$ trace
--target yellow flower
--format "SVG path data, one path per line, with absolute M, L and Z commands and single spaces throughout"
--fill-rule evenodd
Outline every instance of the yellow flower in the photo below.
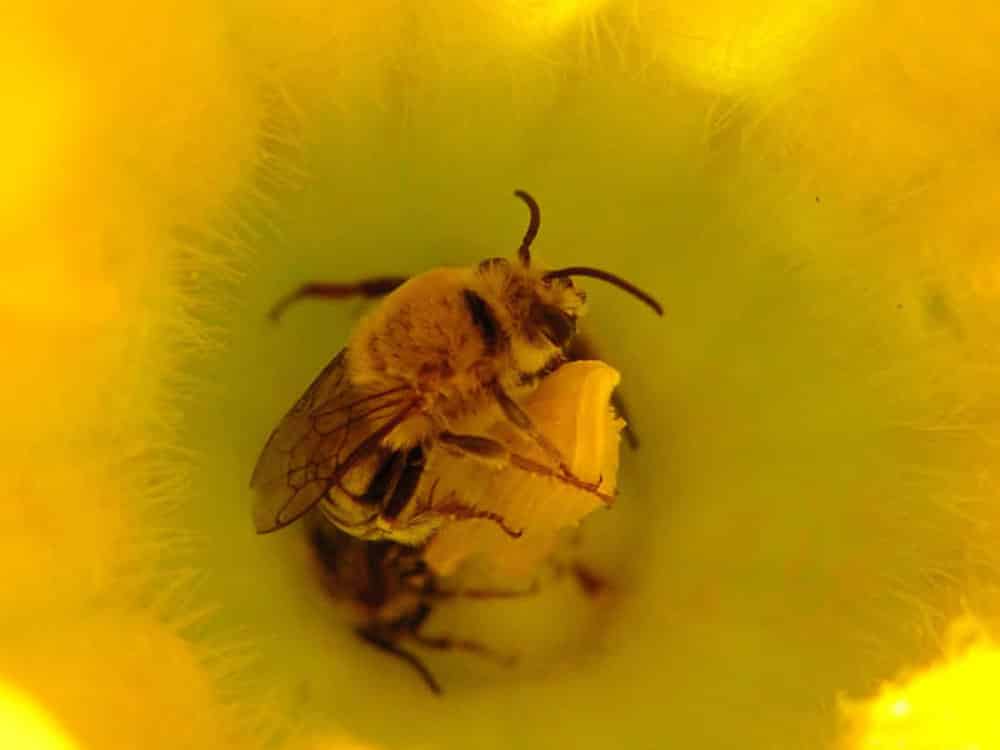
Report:
M 530 577 L 554 551 L 561 532 L 575 527 L 589 514 L 605 505 L 606 500 L 568 485 L 527 472 L 512 470 L 484 472 L 482 467 L 445 453 L 437 464 L 427 467 L 440 477 L 434 494 L 445 498 L 453 496 L 478 509 L 494 513 L 519 535 L 514 539 L 494 522 L 482 520 L 447 525 L 428 542 L 424 558 L 433 570 L 443 575 L 454 574 L 462 563 L 479 558 L 480 564 L 501 577 Z M 608 403 L 620 376 L 603 362 L 589 360 L 568 363 L 544 380 L 524 404 L 529 415 L 567 460 L 570 470 L 585 482 L 600 483 L 600 490 L 608 495 L 615 491 L 619 458 L 619 433 L 624 423 Z M 546 458 L 539 447 L 503 421 L 489 426 L 486 432 L 544 467 Z
M 7 4 L 0 48 L 4 101 L 0 129 L 4 348 L 0 603 L 0 736 L 36 719 L 59 728 L 30 746 L 125 747 L 823 747 L 840 736 L 838 696 L 873 704 L 841 739 L 864 748 L 861 725 L 880 729 L 880 682 L 913 687 L 890 703 L 909 716 L 942 715 L 961 690 L 922 688 L 996 669 L 987 644 L 941 683 L 906 678 L 962 659 L 939 653 L 950 622 L 969 613 L 991 634 L 997 606 L 998 291 L 1000 15 L 991 4 L 666 3 L 552 0 L 258 3 Z M 299 534 L 252 535 L 247 484 L 254 457 L 280 414 L 342 344 L 362 305 L 304 306 L 274 328 L 265 311 L 299 281 L 404 272 L 513 252 L 523 225 L 511 189 L 528 188 L 544 209 L 537 251 L 553 262 L 603 266 L 637 281 L 666 301 L 667 317 L 653 321 L 611 291 L 589 286 L 591 330 L 620 377 L 643 446 L 622 456 L 617 505 L 582 524 L 586 561 L 608 581 L 607 595 L 592 599 L 552 574 L 537 597 L 495 602 L 446 601 L 428 627 L 522 654 L 518 667 L 502 668 L 458 654 L 427 655 L 447 692 L 436 699 L 402 666 L 356 641 L 311 576 Z M 937 726 L 923 736 L 986 748 L 994 735 L 945 734 Z

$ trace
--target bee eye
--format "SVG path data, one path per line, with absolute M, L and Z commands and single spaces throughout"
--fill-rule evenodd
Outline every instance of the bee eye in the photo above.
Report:
M 576 319 L 557 307 L 538 302 L 532 305 L 530 312 L 530 322 L 533 328 L 541 333 L 554 345 L 563 348 L 576 333 Z
M 496 269 L 504 270 L 509 268 L 509 262 L 506 258 L 500 257 L 495 257 L 491 258 L 488 258 L 480 262 L 477 269 L 478 273 L 484 273 Z

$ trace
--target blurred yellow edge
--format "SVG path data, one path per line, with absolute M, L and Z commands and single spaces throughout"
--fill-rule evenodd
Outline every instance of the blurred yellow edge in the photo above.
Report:
M 0 748 L 15 750 L 75 750 L 79 747 L 45 711 L 25 694 L 8 683 L 0 681 Z
M 517 540 L 506 534 L 490 520 L 469 520 L 445 525 L 427 545 L 424 559 L 438 575 L 453 575 L 463 563 L 470 562 L 493 575 L 515 578 L 531 575 L 551 553 L 562 530 L 577 525 L 585 516 L 606 503 L 598 497 L 555 479 L 512 468 L 490 469 L 479 463 L 441 452 L 428 468 L 441 479 L 435 491 L 435 505 L 459 498 L 461 502 L 500 515 L 509 528 L 524 531 Z M 618 372 L 601 361 L 579 361 L 566 364 L 548 377 L 522 404 L 540 429 L 566 457 L 573 472 L 586 482 L 601 479 L 601 491 L 613 495 L 617 482 L 620 433 L 624 424 L 610 405 L 611 394 L 621 378 Z M 498 418 L 485 432 L 508 446 L 511 450 L 548 466 L 551 462 L 536 444 L 506 421 Z
M 985 634 L 973 632 L 982 628 L 971 619 L 962 619 L 951 628 L 954 641 L 972 636 L 971 642 L 953 646 L 943 660 L 924 670 L 915 671 L 899 681 L 884 684 L 877 695 L 865 700 L 840 699 L 840 709 L 847 728 L 837 750 L 869 750 L 899 748 L 909 750 L 986 750 L 1000 747 L 1000 723 L 996 715 L 996 686 L 1000 680 L 1000 649 Z

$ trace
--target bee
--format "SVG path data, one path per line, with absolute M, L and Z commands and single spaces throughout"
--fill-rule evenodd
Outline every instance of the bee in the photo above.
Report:
M 436 601 L 461 596 L 480 599 L 518 597 L 536 593 L 536 588 L 517 591 L 447 589 L 439 577 L 433 575 L 415 548 L 388 541 L 364 541 L 323 522 L 310 524 L 309 538 L 321 570 L 321 575 L 332 597 L 352 605 L 356 623 L 353 631 L 366 643 L 401 660 L 415 670 L 433 694 L 441 694 L 441 686 L 423 661 L 400 643 L 406 641 L 425 648 L 440 650 L 458 650 L 493 659 L 504 665 L 511 665 L 514 659 L 497 654 L 478 642 L 443 636 L 425 635 L 423 629 Z
M 632 295 L 662 316 L 662 307 L 652 296 L 621 278 L 603 270 L 578 265 L 549 271 L 532 264 L 530 247 L 540 228 L 540 208 L 530 194 L 514 191 L 529 209 L 529 224 L 514 261 L 494 256 L 470 267 L 438 268 L 411 278 L 381 277 L 350 284 L 308 283 L 278 302 L 271 314 L 276 320 L 292 302 L 307 298 L 386 297 L 357 327 L 347 344 L 320 373 L 271 434 L 252 473 L 251 488 L 256 492 L 252 516 L 258 533 L 269 533 L 291 524 L 317 505 L 330 524 L 359 539 L 420 546 L 446 522 L 481 518 L 495 523 L 515 539 L 523 531 L 509 528 L 500 515 L 465 504 L 459 496 L 436 497 L 435 459 L 444 450 L 492 471 L 509 468 L 549 478 L 611 503 L 614 497 L 601 489 L 601 479 L 589 483 L 577 477 L 519 402 L 545 378 L 568 361 L 587 298 L 572 278 L 588 277 L 607 282 Z M 501 419 L 537 445 L 546 461 L 511 450 L 503 441 L 486 435 L 484 425 Z

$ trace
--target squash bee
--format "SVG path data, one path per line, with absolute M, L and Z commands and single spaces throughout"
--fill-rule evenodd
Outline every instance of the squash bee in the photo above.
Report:
M 529 208 L 530 220 L 515 261 L 491 257 L 472 267 L 438 268 L 411 278 L 381 277 L 350 284 L 308 283 L 280 301 L 271 313 L 276 319 L 291 302 L 310 297 L 332 298 L 388 296 L 359 325 L 345 346 L 323 370 L 271 434 L 252 473 L 251 486 L 256 493 L 252 516 L 258 533 L 269 533 L 290 524 L 317 505 L 328 521 L 351 536 L 370 541 L 385 540 L 413 546 L 423 544 L 445 521 L 481 518 L 494 522 L 513 538 L 521 532 L 508 527 L 501 516 L 465 505 L 460 497 L 435 498 L 436 478 L 428 467 L 438 450 L 458 455 L 489 470 L 510 468 L 546 477 L 611 502 L 614 497 L 601 489 L 601 481 L 587 482 L 574 475 L 557 448 L 544 436 L 519 401 L 567 360 L 585 304 L 585 292 L 574 284 L 573 277 L 591 277 L 617 286 L 662 315 L 662 307 L 652 296 L 609 272 L 581 265 L 547 271 L 532 265 L 530 248 L 541 224 L 537 201 L 523 191 L 514 192 Z M 537 444 L 545 461 L 513 451 L 502 441 L 487 436 L 476 426 L 478 418 L 504 421 Z
M 400 645 L 401 641 L 435 650 L 460 650 L 509 664 L 513 659 L 500 656 L 478 642 L 443 636 L 426 636 L 422 631 L 436 601 L 461 596 L 480 599 L 517 597 L 536 593 L 534 588 L 523 591 L 448 590 L 428 568 L 418 549 L 388 541 L 366 541 L 350 535 L 320 520 L 310 525 L 310 541 L 319 563 L 326 586 L 335 599 L 345 600 L 353 606 L 355 618 L 354 632 L 364 641 L 382 651 L 398 658 L 416 670 L 430 690 L 437 695 L 442 691 L 438 682 L 420 658 Z

